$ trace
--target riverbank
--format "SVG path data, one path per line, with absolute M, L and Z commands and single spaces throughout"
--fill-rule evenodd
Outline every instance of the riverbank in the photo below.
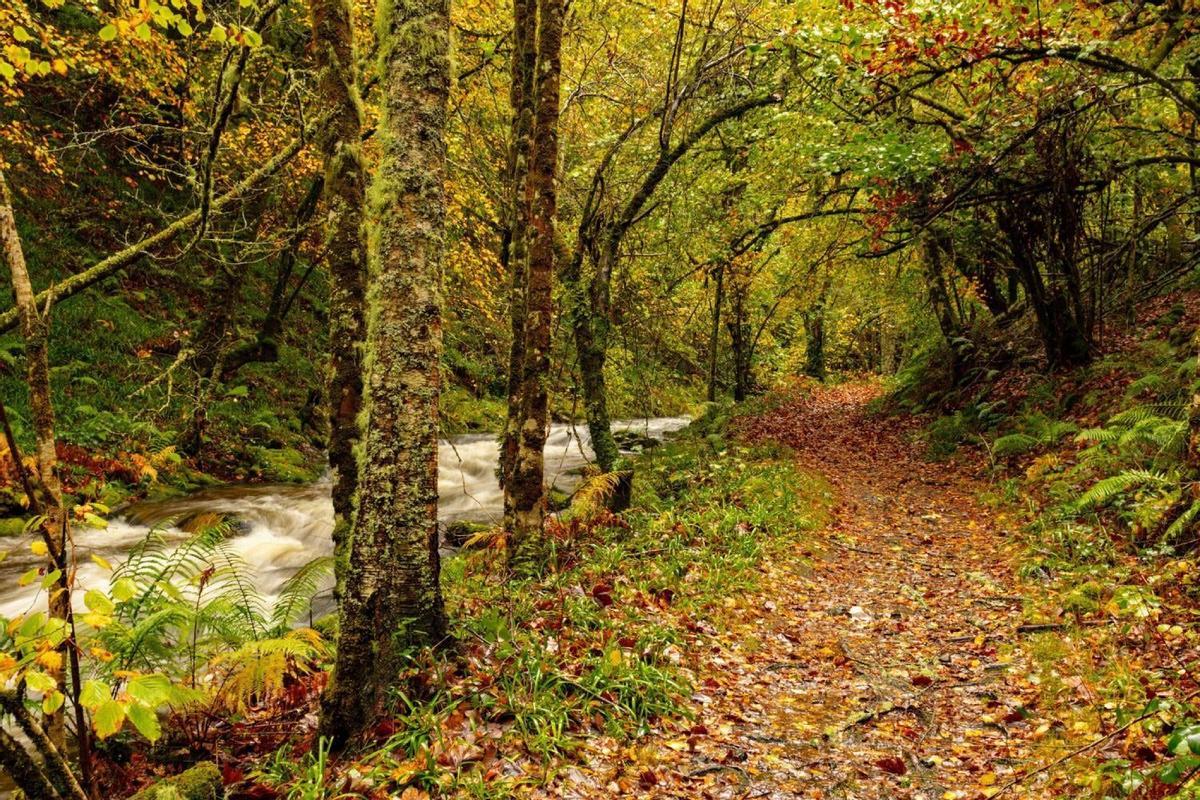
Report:
M 494 798 L 523 795 L 582 768 L 581 755 L 599 742 L 616 752 L 657 731 L 690 729 L 694 694 L 704 691 L 704 655 L 723 642 L 732 599 L 764 588 L 773 561 L 806 544 L 825 518 L 829 490 L 819 478 L 796 468 L 786 453 L 768 445 L 749 447 L 727 441 L 718 431 L 705 430 L 673 440 L 638 457 L 633 509 L 619 518 L 603 511 L 603 486 L 584 485 L 573 509 L 547 528 L 549 567 L 544 576 L 512 580 L 503 572 L 501 551 L 485 544 L 444 560 L 444 589 L 456 645 L 443 655 L 413 654 L 414 693 L 401 700 L 399 715 L 378 728 L 372 741 L 344 760 L 330 762 L 314 739 L 315 703 L 325 678 L 328 630 L 318 648 L 282 667 L 281 690 L 249 703 L 234 721 L 207 726 L 202 737 L 188 712 L 169 720 L 163 742 L 150 750 L 133 743 L 137 755 L 123 766 L 109 765 L 114 794 L 133 789 L 153 775 L 178 768 L 181 748 L 221 763 L 231 792 L 254 796 L 314 792 L 327 785 L 370 796 L 406 792 Z

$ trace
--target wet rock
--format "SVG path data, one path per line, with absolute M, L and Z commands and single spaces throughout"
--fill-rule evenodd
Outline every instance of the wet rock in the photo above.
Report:
M 163 780 L 133 795 L 130 800 L 198 800 L 221 800 L 225 795 L 221 772 L 215 763 L 203 762 L 187 770 L 175 777 Z

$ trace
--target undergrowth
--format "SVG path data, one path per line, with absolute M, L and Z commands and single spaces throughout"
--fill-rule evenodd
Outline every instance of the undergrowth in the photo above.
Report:
M 942 409 L 923 433 L 928 457 L 939 460 L 957 457 L 991 477 L 993 489 L 986 499 L 1025 530 L 1026 549 L 1018 570 L 1038 600 L 1025 609 L 1032 625 L 1050 629 L 1029 642 L 1044 702 L 1061 709 L 1064 731 L 1047 731 L 1047 761 L 1064 756 L 1066 732 L 1107 744 L 1067 761 L 1080 798 L 1200 797 L 1194 776 L 1200 771 L 1200 710 L 1194 701 L 1200 686 L 1200 573 L 1195 554 L 1200 535 L 1200 508 L 1186 461 L 1188 441 L 1187 405 L 1197 386 L 1197 366 L 1188 331 L 1180 331 L 1181 304 L 1138 327 L 1147 335 L 1111 351 L 1090 366 L 1070 374 L 1047 376 L 1028 371 L 989 375 L 956 394 L 940 394 L 930 406 Z M 925 374 L 917 368 L 899 376 L 893 404 L 915 409 Z M 1080 683 L 1093 702 L 1080 701 Z
M 397 794 L 410 787 L 442 796 L 499 798 L 546 781 L 567 764 L 584 740 L 602 736 L 618 743 L 636 739 L 669 718 L 688 718 L 698 653 L 720 629 L 725 598 L 757 587 L 760 563 L 793 546 L 822 522 L 824 491 L 817 478 L 797 471 L 785 453 L 692 437 L 658 447 L 639 461 L 632 510 L 623 515 L 569 513 L 547 526 L 549 568 L 544 576 L 510 579 L 503 573 L 501 554 L 493 549 L 466 552 L 448 560 L 443 571 L 449 616 L 457 646 L 450 657 L 413 653 L 413 692 L 397 698 L 398 713 L 375 731 L 376 743 L 326 773 L 323 785 L 340 785 L 351 792 Z M 314 745 L 302 738 L 260 766 L 253 779 L 298 797 L 314 796 L 295 755 L 309 752 Z

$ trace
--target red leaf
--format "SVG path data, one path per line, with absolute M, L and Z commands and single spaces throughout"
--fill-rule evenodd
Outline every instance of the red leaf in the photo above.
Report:
M 879 759 L 874 762 L 875 766 L 884 771 L 894 775 L 904 775 L 907 771 L 907 767 L 904 761 L 900 758 L 896 756 L 887 756 Z

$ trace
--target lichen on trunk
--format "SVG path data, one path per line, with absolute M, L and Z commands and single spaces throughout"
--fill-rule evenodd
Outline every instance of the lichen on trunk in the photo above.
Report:
M 396 0 L 378 5 L 379 70 L 383 80 L 383 115 L 379 126 L 380 158 L 368 195 L 369 243 L 366 345 L 364 359 L 366 424 L 333 676 L 322 702 L 321 733 L 341 746 L 384 716 L 414 648 L 442 643 L 447 631 L 440 586 L 437 520 L 438 410 L 442 340 L 441 271 L 444 245 L 446 108 L 450 77 L 448 3 L 444 0 Z
M 553 275 L 555 263 L 555 228 L 557 213 L 558 124 L 560 97 L 561 50 L 564 6 L 563 0 L 538 0 L 538 47 L 535 120 L 528 186 L 530 217 L 523 334 L 525 339 L 515 425 L 517 436 L 515 457 L 505 489 L 506 526 L 513 538 L 510 553 L 513 564 L 537 565 L 546 508 L 544 476 L 544 450 L 549 424 L 549 386 Z
M 319 73 L 319 96 L 332 118 L 318 140 L 324 159 L 324 257 L 330 280 L 329 337 L 329 365 L 326 394 L 329 405 L 328 459 L 334 474 L 332 497 L 334 511 L 335 597 L 342 597 L 349 559 L 349 543 L 358 471 L 355 450 L 359 437 L 359 414 L 362 408 L 363 383 L 361 350 L 365 335 L 364 307 L 367 261 L 363 221 L 366 192 L 366 172 L 361 153 L 363 115 L 358 86 L 351 7 L 346 0 L 312 0 L 311 7 L 314 46 Z

